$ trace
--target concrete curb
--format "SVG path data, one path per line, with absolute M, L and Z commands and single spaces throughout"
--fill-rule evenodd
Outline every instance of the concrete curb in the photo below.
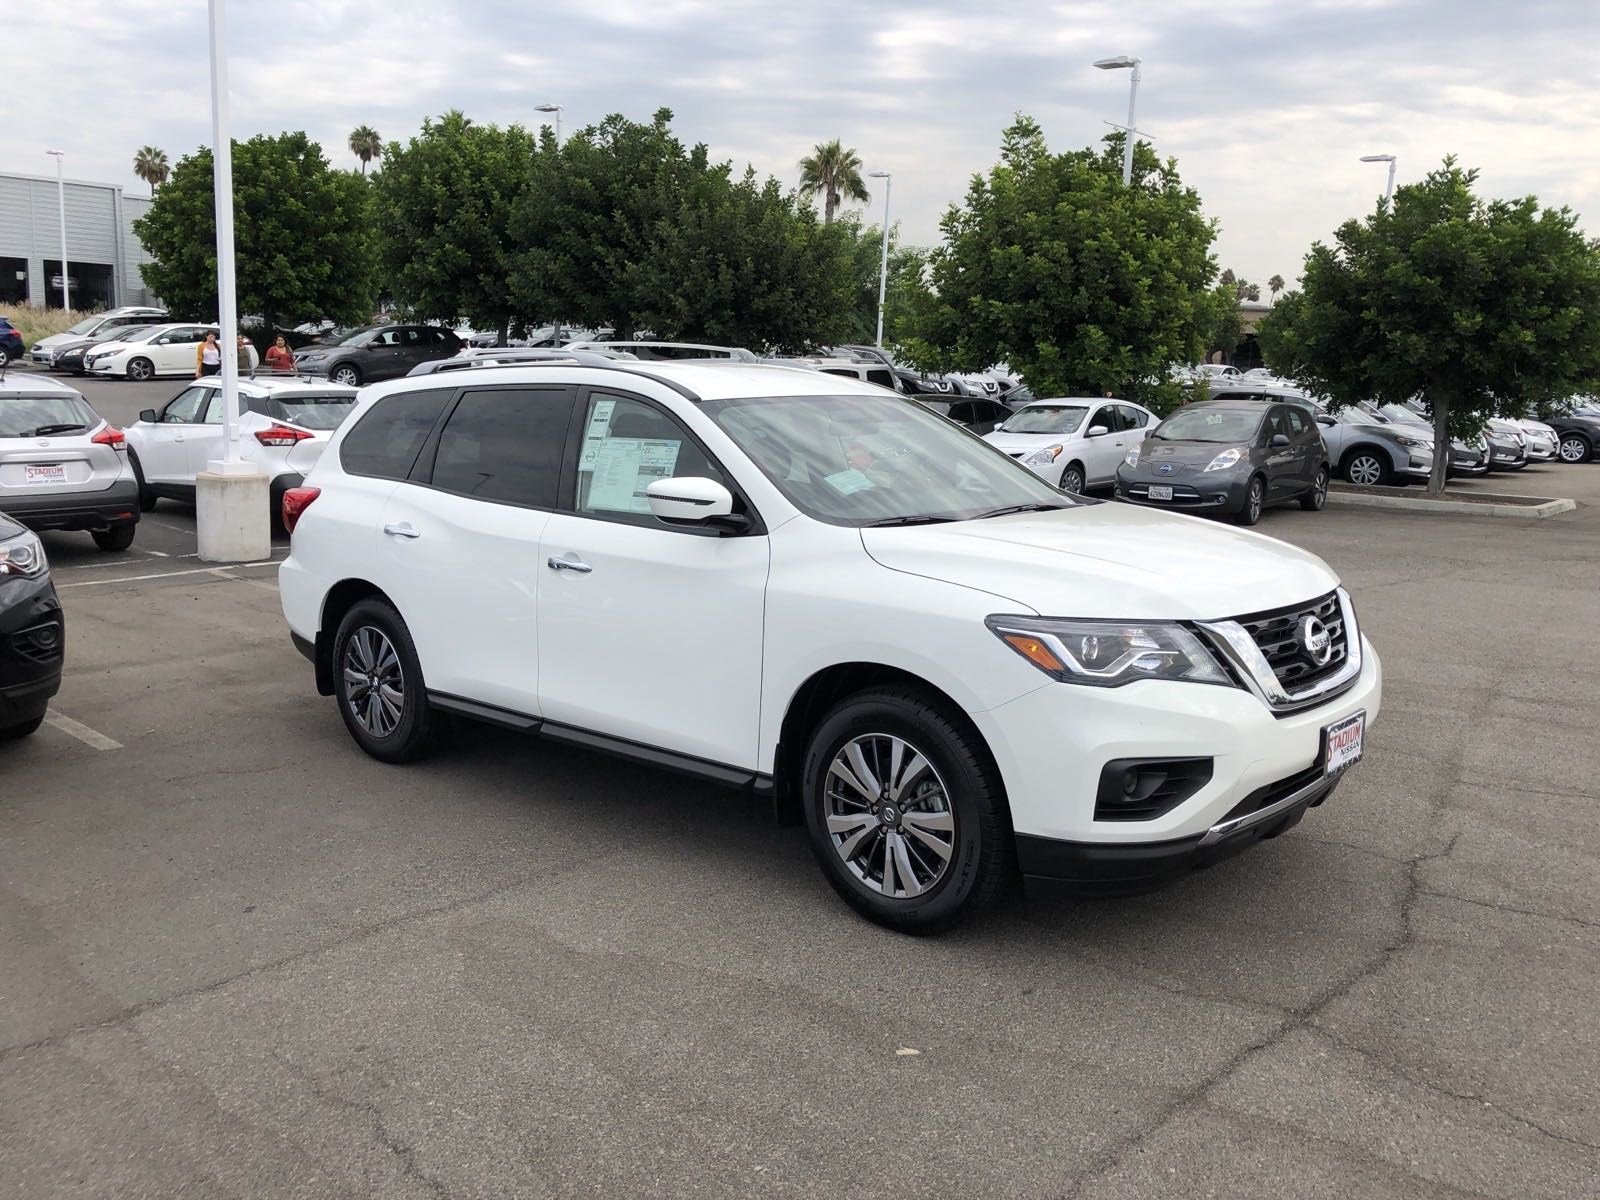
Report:
M 1433 500 L 1377 493 L 1329 489 L 1326 503 L 1421 512 L 1459 514 L 1516 518 L 1544 518 L 1577 509 L 1577 501 L 1567 498 L 1502 497 L 1507 500 L 1538 500 L 1538 503 L 1495 503 L 1491 501 Z

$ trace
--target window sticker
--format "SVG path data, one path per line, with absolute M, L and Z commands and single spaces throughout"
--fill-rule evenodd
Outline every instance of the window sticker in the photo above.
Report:
M 611 399 L 595 400 L 590 417 L 579 465 L 579 471 L 592 471 L 601 446 L 607 437 L 616 401 Z
M 875 487 L 873 481 L 863 472 L 855 468 L 849 468 L 843 471 L 824 477 L 824 481 L 840 493 L 846 495 Z
M 604 510 L 646 514 L 650 512 L 646 490 L 652 482 L 672 477 L 681 446 L 679 440 L 626 438 L 607 438 L 596 443 L 587 506 L 591 510 Z

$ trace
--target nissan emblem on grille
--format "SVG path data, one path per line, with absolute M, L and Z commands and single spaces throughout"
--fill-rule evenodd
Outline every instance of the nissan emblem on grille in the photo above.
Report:
M 1314 615 L 1307 615 L 1300 622 L 1297 636 L 1306 657 L 1319 667 L 1327 664 L 1333 655 L 1332 639 L 1327 628 L 1319 618 Z

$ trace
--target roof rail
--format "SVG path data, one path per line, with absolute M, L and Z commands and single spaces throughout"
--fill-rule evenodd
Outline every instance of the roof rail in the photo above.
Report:
M 435 360 L 419 364 L 408 372 L 408 376 L 419 376 L 463 370 L 525 367 L 558 364 L 598 367 L 614 367 L 621 361 L 617 356 L 593 351 L 571 350 L 520 349 L 465 357 Z

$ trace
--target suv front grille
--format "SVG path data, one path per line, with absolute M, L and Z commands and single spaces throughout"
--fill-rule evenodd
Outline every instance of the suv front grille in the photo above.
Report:
M 1282 687 L 1288 692 L 1298 692 L 1338 673 L 1344 665 L 1348 652 L 1348 639 L 1337 593 L 1330 593 L 1308 604 L 1236 618 L 1237 622 L 1255 643 Z M 1328 633 L 1331 641 L 1332 654 L 1327 662 L 1319 666 L 1304 648 L 1300 634 L 1302 624 L 1308 616 L 1319 620 Z

